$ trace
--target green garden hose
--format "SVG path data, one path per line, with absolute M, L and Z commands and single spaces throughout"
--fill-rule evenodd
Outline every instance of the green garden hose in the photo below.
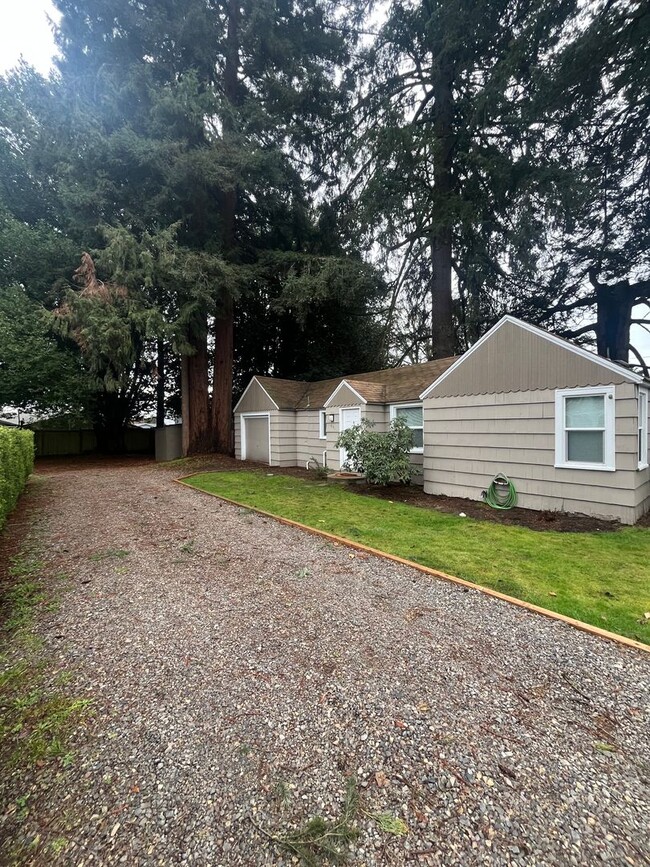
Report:
M 507 510 L 513 508 L 517 502 L 517 493 L 515 487 L 508 477 L 499 472 L 494 478 L 487 490 L 485 494 L 486 501 L 493 509 Z

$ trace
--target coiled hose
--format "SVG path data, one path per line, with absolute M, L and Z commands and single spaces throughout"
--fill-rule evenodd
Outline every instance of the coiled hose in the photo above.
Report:
M 506 475 L 499 473 L 494 478 L 486 492 L 485 498 L 487 503 L 494 509 L 507 510 L 513 508 L 517 502 L 517 493 L 515 487 Z

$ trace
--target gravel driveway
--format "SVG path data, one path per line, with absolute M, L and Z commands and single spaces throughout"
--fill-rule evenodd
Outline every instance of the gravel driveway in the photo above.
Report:
M 641 865 L 649 862 L 648 657 L 498 601 L 334 544 L 172 483 L 171 470 L 140 462 L 132 465 L 65 465 L 65 472 L 43 467 L 32 522 L 42 542 L 48 573 L 70 576 L 58 610 L 39 614 L 37 627 L 53 672 L 70 672 L 67 693 L 92 699 L 92 713 L 73 735 L 74 760 L 68 768 L 48 763 L 26 776 L 17 770 L 5 783 L 0 835 L 33 846 L 20 864 L 113 865 L 265 865 L 298 863 L 263 832 L 280 837 L 315 815 L 337 818 L 349 776 L 355 777 L 360 795 L 359 836 L 349 850 L 353 865 L 595 865 Z M 382 831 L 377 817 L 383 813 L 403 819 L 409 830 L 404 837 Z M 30 815 L 18 822 L 15 799 L 29 790 Z

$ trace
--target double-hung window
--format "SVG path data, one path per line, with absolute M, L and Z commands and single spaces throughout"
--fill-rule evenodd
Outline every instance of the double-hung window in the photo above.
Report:
M 327 415 L 326 411 L 319 411 L 319 439 L 326 439 L 327 435 Z
M 609 385 L 601 387 L 568 389 L 556 391 L 555 467 L 566 468 L 605 470 L 615 470 L 615 430 L 614 387 Z
M 638 469 L 645 469 L 648 465 L 648 390 L 640 388 L 638 394 Z
M 411 453 L 423 453 L 423 410 L 421 405 L 393 405 L 390 409 L 391 420 L 395 418 L 402 418 L 411 430 L 413 439 L 413 444 L 411 449 Z

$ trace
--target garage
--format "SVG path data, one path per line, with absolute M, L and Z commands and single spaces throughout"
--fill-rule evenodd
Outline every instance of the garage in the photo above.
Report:
M 242 459 L 255 461 L 270 464 L 270 417 L 268 413 L 262 414 L 242 414 Z

